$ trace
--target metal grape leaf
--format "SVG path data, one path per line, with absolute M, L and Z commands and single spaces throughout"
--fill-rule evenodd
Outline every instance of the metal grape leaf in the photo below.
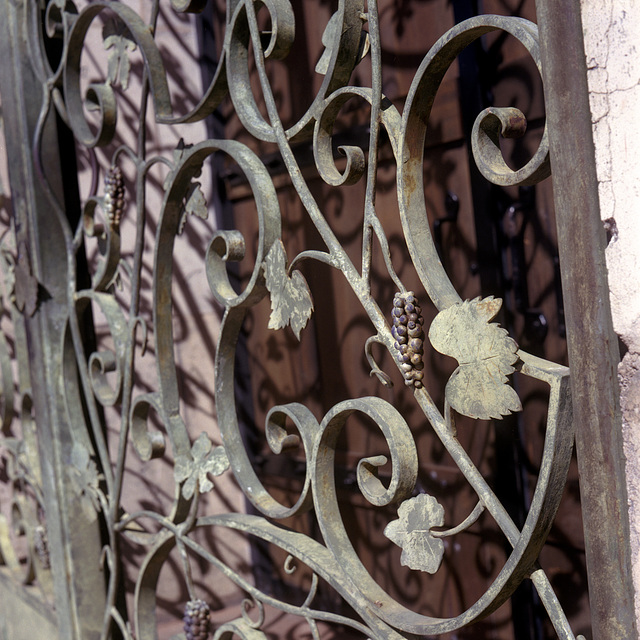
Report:
M 295 270 L 290 278 L 287 272 L 286 263 L 286 253 L 282 241 L 278 240 L 271 248 L 264 261 L 263 266 L 265 274 L 266 286 L 270 293 L 272 310 L 268 325 L 269 329 L 279 329 L 290 325 L 296 337 L 300 340 L 300 333 L 307 323 L 313 311 L 313 304 L 310 292 L 305 278 L 299 271 Z
M 459 364 L 446 385 L 445 393 L 450 406 L 461 414 L 480 419 L 500 418 L 513 412 L 522 410 L 520 399 L 512 387 L 508 385 L 508 376 L 514 372 L 513 364 L 518 360 L 518 345 L 499 324 L 489 322 L 497 315 L 502 303 L 501 299 L 490 296 L 484 299 L 477 298 L 454 305 L 440 312 L 433 321 L 429 330 L 429 340 L 437 351 L 455 358 Z
M 401 556 L 401 564 L 415 570 L 423 571 L 434 574 L 440 566 L 444 553 L 444 544 L 442 539 L 434 537 L 430 530 L 436 526 L 442 526 L 444 522 L 444 510 L 434 497 L 427 494 L 420 494 L 403 502 L 398 510 L 399 519 L 389 522 L 384 531 L 384 535 L 397 545 L 403 549 Z
M 124 25 L 120 26 L 113 21 L 108 21 L 103 28 L 103 37 L 105 50 L 109 51 L 107 76 L 110 84 L 115 85 L 119 83 L 123 90 L 127 90 L 131 64 L 129 58 L 129 52 L 135 51 L 136 45 L 129 31 Z
M 180 221 L 178 233 L 182 234 L 185 225 L 189 215 L 195 215 L 205 221 L 208 217 L 208 212 L 206 199 L 201 189 L 201 184 L 197 182 L 193 182 L 190 188 L 189 194 L 187 195 L 185 207 Z
M 222 445 L 214 448 L 211 441 L 206 433 L 202 432 L 193 444 L 191 450 L 191 455 L 185 455 L 177 456 L 174 467 L 174 477 L 179 484 L 183 482 L 182 493 L 185 499 L 190 499 L 194 494 L 197 488 L 200 494 L 211 491 L 214 485 L 209 476 L 220 476 L 229 466 L 229 460 L 225 449 Z

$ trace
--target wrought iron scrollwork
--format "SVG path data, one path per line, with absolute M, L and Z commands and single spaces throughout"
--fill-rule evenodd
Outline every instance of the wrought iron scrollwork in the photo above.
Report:
M 189 593 L 187 637 L 203 637 L 208 625 L 208 606 L 199 599 L 190 577 L 190 556 L 211 564 L 246 592 L 259 609 L 266 604 L 306 620 L 313 636 L 319 638 L 318 621 L 341 623 L 373 639 L 427 636 L 453 631 L 481 619 L 504 603 L 524 579 L 532 580 L 560 638 L 575 639 L 538 558 L 556 512 L 571 456 L 573 437 L 567 369 L 525 353 L 492 320 L 501 304 L 497 299 L 462 301 L 443 268 L 429 229 L 423 186 L 424 148 L 430 111 L 444 74 L 465 46 L 487 33 L 501 29 L 519 40 L 540 67 L 537 27 L 524 19 L 486 15 L 457 24 L 433 45 L 417 71 L 402 113 L 382 93 L 380 33 L 376 0 L 341 0 L 322 37 L 326 49 L 316 69 L 324 78 L 305 114 L 287 128 L 282 121 L 267 70 L 269 62 L 287 57 L 295 37 L 294 11 L 289 0 L 232 0 L 227 3 L 226 32 L 216 75 L 196 106 L 185 114 L 172 101 L 162 54 L 154 38 L 160 0 L 154 0 L 148 22 L 122 2 L 91 2 L 79 12 L 71 1 L 50 0 L 46 7 L 46 33 L 39 33 L 37 14 L 31 17 L 39 38 L 62 38 L 62 54 L 56 69 L 40 64 L 45 96 L 40 123 L 56 108 L 81 145 L 90 149 L 108 144 L 116 133 L 118 112 L 116 85 L 126 89 L 129 53 L 138 50 L 144 65 L 138 148 L 122 145 L 112 155 L 103 192 L 88 196 L 78 228 L 71 229 L 61 204 L 49 189 L 50 204 L 68 244 L 68 337 L 74 352 L 94 451 L 78 441 L 70 473 L 87 518 L 101 515 L 108 534 L 102 561 L 110 571 L 101 638 L 108 638 L 114 624 L 127 640 L 155 638 L 156 589 L 160 572 L 173 548 L 179 551 Z M 301 335 L 314 312 L 312 292 L 298 267 L 302 261 L 326 263 L 341 273 L 370 319 L 374 334 L 363 346 L 374 373 L 387 385 L 393 377 L 378 366 L 371 352 L 372 341 L 381 344 L 403 373 L 418 406 L 475 493 L 478 504 L 463 522 L 443 532 L 443 508 L 432 495 L 415 493 L 419 455 L 414 436 L 400 412 L 378 396 L 345 400 L 318 417 L 300 401 L 271 407 L 265 425 L 266 442 L 275 454 L 300 445 L 306 459 L 306 473 L 299 499 L 290 507 L 269 493 L 252 464 L 239 429 L 234 387 L 235 354 L 242 325 L 250 309 L 268 296 L 271 306 L 270 328 Z M 367 571 L 351 543 L 338 507 L 334 464 L 338 436 L 349 415 L 363 413 L 381 430 L 390 454 L 360 459 L 356 475 L 360 492 L 373 507 L 397 504 L 398 517 L 387 524 L 384 534 L 402 549 L 402 563 L 416 571 L 437 572 L 442 559 L 444 538 L 471 527 L 484 511 L 492 516 L 513 548 L 490 588 L 467 609 L 446 619 L 416 613 L 384 591 Z M 237 230 L 218 230 L 202 258 L 211 293 L 224 311 L 215 356 L 215 396 L 222 446 L 214 447 L 207 434 L 193 436 L 182 418 L 172 319 L 173 254 L 188 212 L 207 216 L 207 205 L 196 178 L 213 153 L 225 154 L 246 176 L 256 207 L 255 263 L 240 292 L 230 282 L 226 265 L 244 258 L 246 238 Z M 506 378 L 515 371 L 547 383 L 550 392 L 544 449 L 539 477 L 524 527 L 519 530 L 456 436 L 455 414 L 495 419 L 520 409 L 520 400 Z M 288 256 L 282 240 L 283 221 L 274 183 L 265 165 L 251 148 L 236 140 L 207 140 L 179 147 L 172 158 L 146 156 L 144 121 L 148 97 L 158 125 L 200 121 L 228 98 L 246 131 L 257 141 L 276 145 L 294 188 L 325 247 Z M 263 592 L 205 546 L 193 532 L 222 528 L 242 532 L 273 544 L 312 570 L 313 582 L 306 600 L 298 606 Z M 546 132 L 532 159 L 518 171 L 507 166 L 499 150 L 499 138 L 522 135 L 527 120 L 514 108 L 491 108 L 478 115 L 473 132 L 473 152 L 481 173 L 498 185 L 531 185 L 550 175 Z M 416 300 L 393 268 L 389 244 L 376 209 L 377 148 L 384 129 L 396 162 L 399 211 L 406 247 L 428 297 L 440 312 L 424 330 Z M 292 145 L 310 139 L 318 175 L 334 188 L 366 181 L 362 218 L 362 264 L 350 260 L 299 168 Z M 145 182 L 157 163 L 168 169 L 153 247 L 153 335 L 158 387 L 135 396 L 136 363 L 148 330 L 140 314 L 142 257 L 147 229 Z M 170 451 L 174 461 L 175 496 L 169 512 L 124 512 L 122 498 L 129 441 L 144 465 Z M 341 108 L 353 97 L 370 104 L 369 147 L 341 146 L 344 161 L 333 158 L 333 127 Z M 82 84 L 81 62 L 91 24 L 100 16 L 114 21 L 116 28 L 104 32 L 112 56 L 106 81 Z M 231 472 L 256 513 L 201 514 L 201 495 L 213 488 L 213 476 Z M 456 358 L 460 365 L 447 384 L 444 413 L 440 411 L 422 380 L 423 354 L 430 346 Z M 136 581 L 134 611 L 129 614 L 136 636 L 118 603 L 123 535 L 147 546 Z M 105 317 L 111 347 L 86 353 L 78 317 L 89 304 Z M 382 310 L 371 294 L 371 266 L 375 239 L 398 297 Z M 319 579 L 329 582 L 360 617 L 354 619 L 313 606 Z M 260 621 L 244 615 L 217 628 L 214 638 L 265 638 Z M 98 239 L 98 253 L 89 288 L 79 289 L 76 256 L 89 238 Z M 325 543 L 281 526 L 278 521 L 313 508 Z M 115 456 L 108 446 L 100 420 L 104 407 L 116 407 L 119 418 Z M 126 260 L 121 253 L 124 199 L 131 204 L 135 250 Z M 371 88 L 350 85 L 352 73 L 357 64 L 371 65 Z M 118 277 L 131 281 L 128 300 L 114 293 Z M 124 194 L 123 164 L 133 171 L 133 190 Z M 177 11 L 197 11 L 204 3 L 173 1 Z M 378 468 L 389 461 L 392 472 L 388 485 L 378 479 Z M 261 30 L 258 10 L 269 13 L 270 31 Z M 32 144 L 37 151 L 43 133 L 40 126 Z M 154 523 L 150 533 L 140 527 L 146 521 Z M 46 167 L 37 167 L 46 182 Z
M 6 229 L 0 241 L 0 269 L 4 292 L 0 297 L 0 314 L 6 323 L 0 333 L 1 411 L 2 427 L 0 439 L 0 468 L 4 476 L 4 490 L 0 500 L 0 566 L 6 566 L 15 580 L 24 585 L 36 584 L 45 601 L 51 603 L 53 598 L 46 502 L 43 487 L 37 429 L 33 416 L 28 364 L 26 360 L 27 348 L 23 320 L 15 294 L 16 249 L 10 229 Z M 7 192 L 7 205 L 11 202 Z M 23 312 L 28 313 L 23 305 Z

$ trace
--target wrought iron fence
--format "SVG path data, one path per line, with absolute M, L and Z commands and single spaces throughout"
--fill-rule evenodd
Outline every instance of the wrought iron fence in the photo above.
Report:
M 260 612 L 267 605 L 305 619 L 312 637 L 319 637 L 318 622 L 336 623 L 373 639 L 439 635 L 473 624 L 499 608 L 525 579 L 532 581 L 560 639 L 575 639 L 547 575 L 537 562 L 560 501 L 574 442 L 568 369 L 524 352 L 494 320 L 502 303 L 496 298 L 461 300 L 445 271 L 429 230 L 423 187 L 423 156 L 429 116 L 438 87 L 459 53 L 474 40 L 498 29 L 519 40 L 540 68 L 538 29 L 520 18 L 486 15 L 466 20 L 441 36 L 418 67 L 403 110 L 383 96 L 377 2 L 341 0 L 323 35 L 325 51 L 316 68 L 322 85 L 303 116 L 288 128 L 283 124 L 268 73 L 269 62 L 287 56 L 295 36 L 293 9 L 286 0 L 228 0 L 223 48 L 215 77 L 197 104 L 186 113 L 172 101 L 164 62 L 154 34 L 161 3 L 150 3 L 148 20 L 121 2 L 91 2 L 79 11 L 70 0 L 54 0 L 7 9 L 7 39 L 23 33 L 37 90 L 25 115 L 11 115 L 21 135 L 28 134 L 33 157 L 12 174 L 15 241 L 5 236 L 3 254 L 7 285 L 4 306 L 14 319 L 13 354 L 19 362 L 20 431 L 12 431 L 13 379 L 8 347 L 0 341 L 3 402 L 3 440 L 6 475 L 15 492 L 12 499 L 14 526 L 27 537 L 21 564 L 8 535 L 8 518 L 0 520 L 0 559 L 28 583 L 35 579 L 55 605 L 71 638 L 156 638 L 157 579 L 173 549 L 177 549 L 188 594 L 184 622 L 187 639 L 209 637 L 209 609 L 191 578 L 193 560 L 208 562 L 243 590 Z M 305 406 L 305 399 L 270 407 L 263 433 L 272 452 L 303 451 L 306 463 L 303 487 L 294 505 L 282 504 L 267 490 L 252 463 L 239 427 L 234 368 L 239 334 L 248 311 L 266 297 L 271 305 L 269 328 L 301 336 L 314 312 L 313 296 L 299 267 L 303 262 L 328 264 L 345 279 L 371 322 L 371 336 L 361 347 L 380 385 L 390 386 L 397 375 L 379 364 L 378 348 L 388 353 L 427 421 L 478 498 L 467 518 L 444 529 L 445 510 L 435 497 L 415 489 L 420 452 L 404 415 L 387 401 L 375 396 L 343 400 L 320 417 Z M 360 493 L 375 508 L 396 504 L 398 517 L 385 524 L 384 535 L 401 550 L 399 562 L 413 571 L 434 574 L 442 567 L 445 539 L 472 528 L 481 516 L 493 518 L 513 549 L 488 590 L 472 606 L 446 619 L 417 614 L 388 595 L 370 575 L 355 551 L 338 505 L 334 464 L 340 433 L 352 413 L 367 416 L 383 434 L 388 452 L 360 459 L 355 472 Z M 214 230 L 202 259 L 211 293 L 223 311 L 215 358 L 215 401 L 222 444 L 216 447 L 206 432 L 196 437 L 184 422 L 174 348 L 172 285 L 176 242 L 191 214 L 206 218 L 209 207 L 198 176 L 213 154 L 224 154 L 245 174 L 257 209 L 255 263 L 240 291 L 229 281 L 228 264 L 246 256 L 246 240 L 238 230 Z M 455 415 L 498 420 L 522 407 L 510 380 L 515 371 L 549 385 L 548 416 L 539 476 L 524 527 L 518 528 L 457 437 Z M 255 152 L 239 141 L 219 138 L 177 147 L 172 156 L 148 155 L 145 129 L 147 102 L 158 125 L 196 122 L 208 116 L 224 100 L 230 100 L 246 132 L 257 141 L 275 144 L 292 184 L 325 247 L 289 255 L 282 240 L 283 221 L 272 176 Z M 58 186 L 50 153 L 51 131 L 57 116 L 72 130 L 78 145 L 90 150 L 112 142 L 134 52 L 143 58 L 138 141 L 115 148 L 102 185 L 96 182 L 75 222 Z M 313 576 L 304 601 L 296 604 L 265 593 L 198 539 L 197 531 L 225 528 L 246 533 L 284 550 L 289 570 L 297 560 L 310 568 Z M 495 106 L 477 115 L 472 138 L 474 158 L 485 179 L 497 185 L 531 185 L 550 176 L 546 130 L 532 160 L 516 171 L 508 167 L 500 151 L 500 138 L 522 136 L 527 121 L 517 108 Z M 293 145 L 310 139 L 316 170 L 324 182 L 337 188 L 363 181 L 367 190 L 361 208 L 362 262 L 355 265 L 334 233 L 298 164 Z M 394 268 L 388 241 L 376 208 L 377 152 L 383 132 L 390 142 L 397 168 L 397 197 L 405 244 L 424 291 L 410 291 Z M 165 166 L 164 197 L 153 237 L 152 326 L 158 385 L 141 394 L 136 389 L 136 366 L 146 346 L 148 326 L 141 312 L 143 255 L 149 235 L 145 186 L 156 165 Z M 126 511 L 123 500 L 130 443 L 144 466 L 169 451 L 176 494 L 167 509 Z M 354 97 L 371 105 L 367 152 L 357 146 L 341 146 L 336 160 L 332 134 L 340 110 Z M 255 514 L 203 512 L 202 500 L 222 474 L 233 474 Z M 105 78 L 86 83 L 81 60 L 91 26 L 106 16 L 111 26 L 102 31 L 109 60 Z M 424 382 L 425 354 L 430 348 L 455 359 L 459 365 L 446 383 L 444 411 L 439 410 Z M 128 539 L 145 548 L 129 612 L 122 598 L 123 544 Z M 380 250 L 396 294 L 381 307 L 370 292 L 373 248 Z M 244 614 L 215 628 L 214 638 L 266 638 L 261 621 Z M 320 580 L 329 583 L 354 610 L 354 617 L 318 608 L 314 600 Z M 323 541 L 283 527 L 281 521 L 312 509 Z M 127 207 L 134 236 L 132 255 L 122 254 L 121 216 Z M 105 320 L 109 338 L 92 345 L 90 324 L 99 313 Z M 349 84 L 356 65 L 370 65 L 371 87 Z M 171 0 L 174 11 L 199 11 L 202 1 Z M 434 304 L 439 314 L 426 327 L 420 305 Z M 84 252 L 92 241 L 96 252 L 85 283 Z M 37 438 L 31 408 L 37 416 L 52 415 Z M 377 469 L 390 463 L 390 480 L 383 484 Z M 105 414 L 117 428 L 114 437 L 105 431 Z M 135 170 L 126 189 L 122 165 Z M 50 39 L 59 42 L 58 54 L 51 54 Z

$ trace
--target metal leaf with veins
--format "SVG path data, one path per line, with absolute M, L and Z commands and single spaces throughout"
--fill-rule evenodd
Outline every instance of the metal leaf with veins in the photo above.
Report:
M 520 399 L 512 387 L 508 385 L 508 376 L 514 372 L 513 364 L 518 360 L 518 345 L 498 323 L 490 323 L 501 307 L 502 300 L 491 296 L 483 299 L 479 298 L 454 305 L 440 312 L 433 321 L 429 330 L 429 338 L 434 348 L 441 353 L 454 357 L 460 365 L 448 381 L 445 391 L 447 399 L 452 408 L 461 414 L 480 419 L 500 418 L 513 412 L 522 410 Z
M 183 482 L 182 493 L 185 499 L 190 499 L 194 494 L 197 488 L 200 494 L 211 491 L 214 485 L 209 476 L 220 476 L 229 466 L 229 461 L 225 448 L 221 446 L 213 447 L 211 440 L 206 433 L 202 432 L 192 445 L 191 455 L 185 455 L 177 456 L 174 467 L 174 477 L 179 484 Z
M 420 494 L 407 500 L 400 505 L 398 512 L 399 519 L 390 522 L 384 530 L 384 535 L 403 549 L 401 556 L 401 564 L 415 570 L 423 571 L 434 574 L 440 566 L 444 553 L 444 544 L 442 539 L 433 536 L 430 530 L 436 526 L 442 526 L 444 522 L 444 510 L 434 497 L 427 494 Z
M 268 326 L 271 330 L 283 328 L 290 324 L 295 335 L 300 341 L 300 334 L 311 316 L 313 309 L 313 304 L 307 283 L 302 273 L 296 270 L 289 277 L 286 267 L 286 254 L 282 241 L 278 240 L 271 248 L 264 261 L 263 268 L 264 268 L 266 285 L 270 293 L 272 310 Z

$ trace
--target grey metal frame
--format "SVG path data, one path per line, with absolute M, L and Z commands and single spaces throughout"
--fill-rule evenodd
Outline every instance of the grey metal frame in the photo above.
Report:
M 480 15 L 455 26 L 434 44 L 417 71 L 402 114 L 382 95 L 381 54 L 376 1 L 342 0 L 327 28 L 322 87 L 302 118 L 288 130 L 282 125 L 267 74 L 268 59 L 286 56 L 295 35 L 292 7 L 286 0 L 229 0 L 223 54 L 212 84 L 193 111 L 174 115 L 162 58 L 153 37 L 159 0 L 153 1 L 150 24 L 120 2 L 95 1 L 78 14 L 71 1 L 3 1 L 0 34 L 0 87 L 11 173 L 15 250 L 4 255 L 13 286 L 4 303 L 11 308 L 16 333 L 23 440 L 8 442 L 19 528 L 28 538 L 28 573 L 22 576 L 5 532 L 8 522 L 0 519 L 0 558 L 24 583 L 35 580 L 54 599 L 60 638 L 109 638 L 115 625 L 126 639 L 154 639 L 156 586 L 160 570 L 174 546 L 179 550 L 189 593 L 186 624 L 207 627 L 208 606 L 198 598 L 190 575 L 188 551 L 211 563 L 244 590 L 259 609 L 266 604 L 306 619 L 313 637 L 318 637 L 317 621 L 337 622 L 379 639 L 435 635 L 469 625 L 500 607 L 524 579 L 532 580 L 560 638 L 576 640 L 547 577 L 536 562 L 560 502 L 577 425 L 596 638 L 630 637 L 635 631 L 629 571 L 629 543 L 615 378 L 616 352 L 608 305 L 592 146 L 582 143 L 591 135 L 578 2 L 553 8 L 548 0 L 538 1 L 540 27 L 519 18 Z M 527 354 L 493 320 L 501 305 L 498 299 L 462 301 L 443 269 L 429 231 L 422 181 L 426 125 L 439 83 L 460 51 L 479 36 L 502 29 L 523 43 L 544 76 L 548 121 L 540 146 L 528 165 L 513 172 L 500 154 L 499 137 L 523 135 L 527 120 L 516 108 L 490 108 L 478 115 L 473 133 L 473 151 L 479 169 L 489 181 L 502 185 L 532 185 L 550 175 L 549 147 L 558 184 L 556 194 L 572 376 L 566 368 Z M 355 398 L 340 403 L 318 418 L 301 401 L 273 407 L 266 418 L 265 435 L 274 453 L 301 446 L 308 464 L 303 490 L 296 504 L 288 508 L 270 495 L 253 469 L 239 431 L 233 387 L 235 349 L 246 311 L 268 295 L 272 311 L 269 328 L 302 334 L 313 312 L 311 293 L 298 266 L 302 260 L 323 262 L 340 271 L 371 320 L 373 336 L 361 346 L 382 386 L 392 379 L 376 362 L 371 345 L 380 343 L 391 355 L 426 418 L 478 497 L 477 506 L 460 525 L 443 531 L 443 509 L 434 496 L 415 492 L 419 452 L 403 415 L 380 397 Z M 258 217 L 256 262 L 246 288 L 238 294 L 229 282 L 225 263 L 244 257 L 246 241 L 238 231 L 216 231 L 203 258 L 212 294 L 225 310 L 216 355 L 215 397 L 223 445 L 215 448 L 205 434 L 192 441 L 181 414 L 174 356 L 171 290 L 174 243 L 189 209 L 190 198 L 198 188 L 194 180 L 207 158 L 221 150 L 245 172 L 255 199 Z M 388 445 L 393 477 L 387 488 L 376 476 L 384 455 L 361 459 L 356 472 L 361 494 L 374 506 L 398 504 L 398 519 L 388 523 L 384 534 L 402 549 L 401 561 L 415 571 L 437 572 L 443 559 L 443 538 L 470 528 L 486 510 L 514 549 L 492 585 L 478 601 L 455 617 L 438 619 L 418 614 L 391 598 L 368 574 L 350 543 L 337 504 L 334 458 L 339 432 L 353 412 L 365 413 L 380 429 Z M 88 197 L 77 229 L 69 226 L 55 160 L 55 112 L 70 126 L 79 144 L 90 148 L 109 143 L 117 126 L 116 76 L 81 91 L 80 60 L 88 27 L 103 10 L 126 26 L 120 45 L 138 47 L 145 61 L 138 146 L 120 146 L 113 156 L 102 194 Z M 551 392 L 540 475 L 524 528 L 518 529 L 456 437 L 455 414 L 498 419 L 522 407 L 507 378 L 516 371 L 548 383 Z M 327 249 L 288 256 L 281 239 L 282 221 L 273 182 L 257 155 L 235 140 L 205 140 L 169 158 L 146 156 L 146 95 L 151 95 L 156 123 L 165 124 L 202 120 L 228 96 L 247 132 L 256 139 L 277 144 L 292 183 Z M 296 606 L 264 594 L 189 534 L 205 527 L 226 527 L 262 538 L 312 568 L 313 580 L 306 602 Z M 170 167 L 154 248 L 153 319 L 159 389 L 145 395 L 134 395 L 137 336 L 147 331 L 139 311 L 145 224 L 145 179 L 156 162 Z M 376 154 L 381 128 L 386 130 L 396 159 L 399 210 L 408 252 L 428 297 L 440 312 L 427 331 L 417 298 L 394 272 L 386 236 L 376 212 Z M 297 165 L 292 144 L 312 138 L 317 171 L 325 182 L 337 187 L 365 180 L 362 264 L 355 266 L 331 229 Z M 121 498 L 129 440 L 143 462 L 164 455 L 167 438 L 173 451 L 176 498 L 169 513 L 122 513 Z M 135 605 L 127 623 L 118 606 L 122 536 L 142 537 L 131 524 L 151 518 L 161 530 L 146 537 L 148 552 L 137 579 Z M 355 96 L 371 104 L 369 154 L 357 147 L 343 147 L 346 165 L 336 165 L 331 147 L 333 126 L 341 106 Z M 129 306 L 121 309 L 111 290 L 121 268 L 119 227 L 124 197 L 135 200 L 136 239 Z M 199 514 L 199 497 L 214 488 L 210 477 L 231 472 L 258 514 Z M 460 363 L 447 384 L 445 412 L 441 414 L 423 383 L 423 353 L 430 345 Z M 110 327 L 114 350 L 86 353 L 79 317 L 90 304 L 99 306 Z M 398 293 L 382 310 L 370 294 L 370 272 L 374 241 L 380 248 Z M 86 237 L 100 237 L 102 255 L 88 289 L 78 290 L 76 258 Z M 355 610 L 359 620 L 313 608 L 319 578 L 328 581 Z M 325 544 L 281 527 L 277 521 L 314 508 Z M 244 615 L 217 628 L 214 638 L 266 638 L 258 623 Z M 120 408 L 118 450 L 107 448 L 99 405 Z M 63 52 L 58 68 L 50 69 L 41 41 L 48 37 L 62 38 Z M 366 54 L 373 74 L 371 88 L 349 85 L 352 72 Z M 125 194 L 118 165 L 125 156 L 136 165 L 136 193 Z M 249 83 L 249 45 L 269 119 L 262 117 Z M 262 5 L 271 15 L 272 32 L 261 35 L 256 13 Z M 199 0 L 171 0 L 175 11 L 199 11 Z M 146 423 L 150 410 L 160 416 L 165 432 L 153 431 Z M 99 127 L 88 125 L 86 99 L 98 108 Z M 582 239 L 568 250 L 567 229 Z M 28 429 L 32 405 L 38 432 Z M 607 516 L 597 511 L 602 503 L 613 510 Z
M 628 505 L 617 368 L 620 358 L 618 339 L 612 325 L 604 250 L 606 239 L 601 220 L 587 81 L 580 2 L 572 0 L 559 6 L 550 0 L 536 0 L 541 36 L 541 51 L 546 107 L 555 182 L 562 187 L 554 189 L 560 259 L 566 315 L 569 360 L 572 372 L 577 455 L 581 481 L 581 498 L 584 517 L 585 543 L 594 638 L 638 637 L 632 578 Z

